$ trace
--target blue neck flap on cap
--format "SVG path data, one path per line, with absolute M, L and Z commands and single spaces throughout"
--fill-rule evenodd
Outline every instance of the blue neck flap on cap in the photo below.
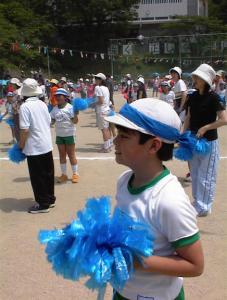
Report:
M 132 105 L 126 104 L 121 108 L 121 109 L 119 113 L 133 123 L 142 128 L 148 132 L 152 135 L 157 136 L 159 137 L 173 142 L 179 139 L 180 133 L 176 128 L 170 126 L 158 121 L 151 118 L 151 117 L 147 116 L 131 106 Z

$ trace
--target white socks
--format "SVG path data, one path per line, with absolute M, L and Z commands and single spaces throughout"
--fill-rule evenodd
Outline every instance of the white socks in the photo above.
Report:
M 67 175 L 66 169 L 67 170 L 66 166 L 66 162 L 65 164 L 60 164 L 62 174 Z
M 104 148 L 106 151 L 109 147 L 109 140 L 105 141 L 104 142 Z
M 73 174 L 78 174 L 78 166 L 76 163 L 75 165 L 71 165 Z

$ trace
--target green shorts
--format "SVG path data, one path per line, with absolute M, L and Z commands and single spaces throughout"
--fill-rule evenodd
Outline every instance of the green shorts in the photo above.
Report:
M 75 144 L 75 141 L 74 136 L 61 137 L 57 136 L 56 137 L 56 144 L 60 144 L 71 145 Z

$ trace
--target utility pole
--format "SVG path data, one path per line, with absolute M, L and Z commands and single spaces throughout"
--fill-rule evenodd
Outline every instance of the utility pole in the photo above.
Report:
M 50 79 L 50 63 L 49 54 L 49 50 L 47 46 L 47 60 L 48 74 L 48 79 Z

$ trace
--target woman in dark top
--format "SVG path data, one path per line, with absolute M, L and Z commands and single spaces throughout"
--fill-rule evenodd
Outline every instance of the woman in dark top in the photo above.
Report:
M 140 79 L 139 77 L 137 81 L 138 85 L 137 96 L 137 101 L 138 99 L 147 98 L 147 96 L 145 86 L 144 78 L 142 77 L 140 77 Z
M 211 91 L 211 87 L 216 74 L 212 67 L 206 64 L 202 64 L 192 73 L 192 77 L 196 91 L 188 96 L 187 106 L 188 106 L 187 114 L 184 125 L 184 130 L 190 130 L 196 134 L 198 138 L 204 137 L 209 141 L 211 150 L 210 153 L 204 156 L 197 155 L 195 154 L 189 162 L 190 171 L 192 179 L 192 192 L 194 200 L 194 206 L 199 216 L 206 216 L 211 213 L 211 208 L 213 201 L 216 183 L 216 177 L 219 158 L 219 152 L 217 128 L 227 124 L 227 117 L 226 112 L 219 100 L 218 96 L 215 92 Z

